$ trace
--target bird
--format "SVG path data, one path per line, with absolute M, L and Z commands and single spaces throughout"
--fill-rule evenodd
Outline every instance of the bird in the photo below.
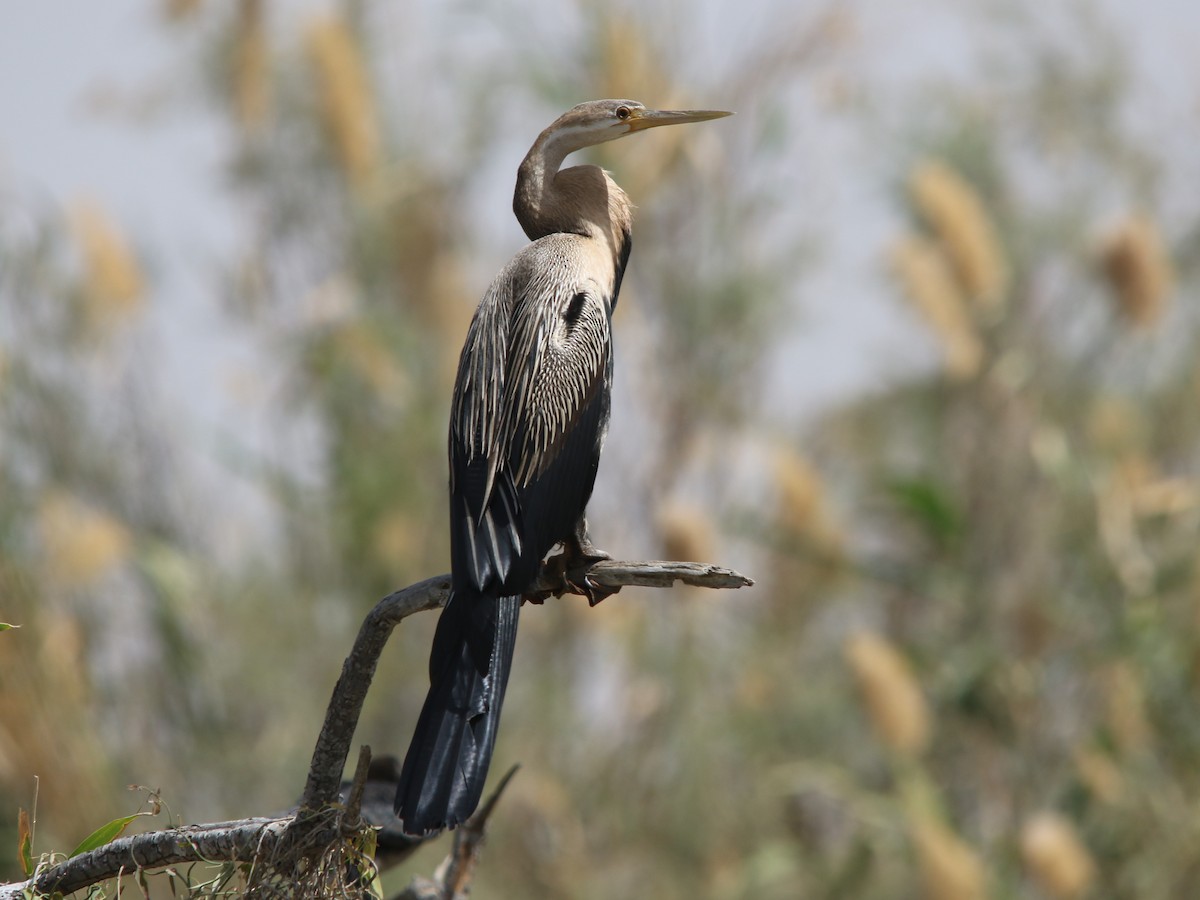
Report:
M 570 572 L 608 556 L 590 540 L 585 516 L 609 422 L 613 372 L 612 317 L 631 250 L 632 203 L 607 171 L 593 165 L 560 167 L 570 153 L 659 126 L 700 122 L 730 115 L 720 110 L 655 110 L 635 101 L 613 99 L 584 102 L 571 108 L 540 133 L 518 168 L 513 213 L 530 241 L 498 274 L 478 305 L 463 345 L 452 399 L 448 445 L 451 593 L 437 623 L 429 664 L 430 686 L 401 770 L 394 807 L 405 833 L 428 836 L 463 823 L 478 806 L 488 771 L 513 656 L 521 598 L 538 577 L 543 558 L 561 543 Z M 593 605 L 610 592 L 584 577 L 574 585 Z

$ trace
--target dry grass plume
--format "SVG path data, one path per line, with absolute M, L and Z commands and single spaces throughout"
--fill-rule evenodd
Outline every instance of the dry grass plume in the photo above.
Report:
M 88 322 L 94 327 L 104 327 L 127 319 L 140 309 L 144 295 L 144 279 L 137 260 L 124 235 L 102 207 L 93 202 L 78 202 L 72 210 L 70 221 L 83 260 L 83 284 Z
M 972 848 L 944 825 L 919 816 L 911 827 L 911 834 L 917 857 L 926 897 L 930 900 L 981 900 L 986 897 L 985 870 L 978 856 Z
M 362 187 L 377 169 L 380 153 L 378 119 L 365 61 L 357 40 L 343 20 L 329 15 L 315 20 L 308 27 L 306 37 L 307 51 L 317 78 L 320 97 L 320 115 L 335 156 L 346 178 L 357 187 Z
M 1008 282 L 1008 267 L 992 221 L 977 191 L 956 171 L 941 161 L 931 160 L 918 165 L 911 174 L 909 187 L 916 207 L 930 225 L 945 250 L 959 284 L 966 296 L 983 310 L 994 311 L 1002 305 Z
M 979 371 L 984 357 L 984 349 L 972 323 L 946 258 L 936 244 L 923 237 L 912 235 L 900 240 L 892 251 L 893 269 L 902 287 L 933 330 L 942 346 L 945 370 L 953 379 L 969 379 Z
M 853 672 L 874 730 L 886 746 L 902 756 L 916 756 L 927 748 L 931 735 L 931 717 L 923 694 L 908 662 L 890 642 L 875 633 L 863 632 L 852 636 L 844 645 L 844 654 Z
M 270 55 L 264 16 L 263 0 L 240 0 L 233 58 L 233 103 L 238 122 L 248 131 L 254 131 L 264 123 L 269 113 L 271 101 Z
M 1020 849 L 1023 862 L 1035 880 L 1046 893 L 1058 900 L 1069 900 L 1082 896 L 1094 881 L 1095 867 L 1090 854 L 1079 838 L 1073 825 L 1061 815 L 1053 812 L 1040 812 L 1026 823 L 1020 832 Z
M 1129 324 L 1136 328 L 1151 328 L 1161 319 L 1174 283 L 1173 267 L 1156 224 L 1146 216 L 1136 215 L 1123 222 L 1103 241 L 1100 253 L 1100 263 L 1114 293 L 1119 312 Z

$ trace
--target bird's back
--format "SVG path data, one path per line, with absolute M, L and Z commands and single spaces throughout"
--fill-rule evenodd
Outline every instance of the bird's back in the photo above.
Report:
M 594 239 L 575 234 L 554 234 L 536 240 L 521 251 L 502 271 L 484 297 L 469 330 L 459 369 L 450 431 L 452 558 L 456 581 L 483 590 L 493 583 L 498 591 L 523 591 L 537 574 L 537 565 L 554 544 L 566 538 L 587 504 L 608 419 L 612 361 L 610 316 L 617 284 L 616 266 Z

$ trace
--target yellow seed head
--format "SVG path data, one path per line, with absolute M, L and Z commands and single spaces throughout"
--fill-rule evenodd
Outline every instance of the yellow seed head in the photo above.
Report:
M 775 679 L 761 669 L 753 667 L 747 667 L 740 676 L 736 684 L 735 695 L 738 704 L 749 710 L 767 710 L 777 698 L 779 685 Z
M 401 510 L 394 510 L 382 515 L 374 525 L 371 544 L 374 557 L 381 564 L 386 566 L 399 564 L 415 559 L 423 548 L 423 529 L 419 528 L 411 516 Z
M 1107 723 L 1117 747 L 1125 754 L 1135 753 L 1145 748 L 1150 740 L 1151 730 L 1146 714 L 1144 693 L 1138 672 L 1127 662 L 1122 661 L 1113 665 L 1109 671 L 1106 679 Z
M 701 561 L 714 558 L 715 535 L 711 519 L 703 510 L 681 502 L 667 502 L 660 507 L 656 519 L 665 559 L 685 561 Z
M 953 378 L 968 379 L 980 370 L 984 354 L 983 347 L 967 314 L 962 298 L 943 253 L 930 241 L 922 237 L 910 236 L 900 241 L 892 252 L 893 268 L 903 288 L 935 333 L 942 346 L 946 372 Z
M 780 506 L 779 516 L 782 524 L 797 532 L 808 532 L 823 515 L 824 491 L 820 477 L 811 464 L 804 458 L 789 449 L 784 449 L 776 454 L 774 466 Z
M 627 16 L 607 15 L 601 25 L 599 48 L 599 80 L 604 83 L 608 96 L 620 97 L 631 96 L 652 96 L 664 98 L 656 102 L 668 103 L 671 86 L 669 79 L 660 62 L 660 49 L 647 39 L 646 31 Z
M 143 279 L 139 266 L 122 233 L 98 205 L 88 202 L 76 203 L 71 215 L 72 229 L 82 252 L 87 315 L 90 325 L 104 327 L 124 319 L 139 310 L 143 296 Z
M 1136 406 L 1123 398 L 1104 394 L 1096 399 L 1088 413 L 1087 424 L 1088 436 L 1101 452 L 1111 455 L 1126 454 L 1142 444 L 1145 436 L 1145 420 Z
M 38 628 L 43 637 L 37 660 L 39 668 L 53 686 L 56 703 L 66 703 L 81 704 L 86 702 L 89 686 L 88 679 L 80 677 L 80 662 L 87 650 L 86 631 L 75 614 L 60 610 L 47 611 Z
M 984 868 L 978 856 L 972 848 L 943 825 L 926 819 L 912 823 L 911 833 L 918 860 L 926 897 L 930 900 L 981 900 L 986 896 Z
M 829 514 L 824 485 L 820 475 L 810 462 L 789 447 L 779 449 L 774 458 L 775 489 L 778 500 L 778 524 L 785 532 L 801 538 L 828 553 L 837 554 L 842 547 L 842 534 Z
M 665 108 L 673 105 L 675 92 L 667 73 L 662 66 L 660 49 L 647 39 L 646 31 L 626 16 L 606 15 L 600 26 L 595 82 L 604 86 L 604 94 L 611 97 L 652 96 Z M 666 128 L 654 144 L 647 142 L 636 148 L 638 166 L 626 168 L 621 174 L 621 181 L 630 195 L 646 200 L 665 179 L 664 174 L 696 139 L 695 135 L 689 136 L 680 129 Z M 610 149 L 601 148 L 602 163 Z
M 128 530 L 113 518 L 59 491 L 51 491 L 40 500 L 37 516 L 39 535 L 45 557 L 48 575 L 66 589 L 86 587 L 127 558 L 132 541 Z
M 446 336 L 446 340 L 437 342 L 446 349 L 453 352 L 451 381 L 457 370 L 458 350 L 476 304 L 469 299 L 472 291 L 463 274 L 468 267 L 455 249 L 453 201 L 445 185 L 424 169 L 414 169 L 396 177 L 417 182 L 427 182 L 431 187 L 405 192 L 404 203 L 397 203 L 389 224 L 389 242 L 399 297 L 427 323 Z
M 334 340 L 336 359 L 356 374 L 361 380 L 372 388 L 379 399 L 393 404 L 404 396 L 409 381 L 391 352 L 376 333 L 360 321 L 346 324 L 336 330 Z
M 1115 295 L 1119 311 L 1131 325 L 1137 328 L 1151 328 L 1162 318 L 1174 281 L 1173 269 L 1158 229 L 1154 222 L 1145 216 L 1133 216 L 1116 228 L 1103 242 L 1100 254 L 1101 265 Z
M 270 94 L 269 49 L 264 19 L 263 0 L 242 0 L 239 7 L 238 26 L 234 47 L 233 70 L 233 100 L 238 121 L 248 132 L 257 129 L 265 121 L 270 105 Z
M 942 162 L 934 160 L 917 165 L 910 177 L 910 189 L 915 205 L 928 222 L 946 250 L 958 281 L 967 297 L 986 310 L 996 310 L 1003 302 L 1008 280 L 1007 266 L 992 222 L 977 192 L 960 174 Z
M 1093 748 L 1082 748 L 1075 753 L 1075 762 L 1080 780 L 1090 793 L 1102 802 L 1110 804 L 1118 802 L 1124 794 L 1124 778 L 1120 770 L 1108 754 Z
M 379 140 L 374 100 L 365 63 L 356 40 L 342 20 L 327 16 L 313 22 L 307 30 L 307 50 L 318 79 L 321 113 L 326 133 L 343 172 L 352 184 L 361 188 L 377 168 L 379 153 Z
M 1161 478 L 1141 486 L 1134 493 L 1134 510 L 1137 515 L 1145 517 L 1177 516 L 1189 513 L 1200 506 L 1200 487 L 1193 480 L 1182 478 Z
M 1143 454 L 1130 453 L 1121 459 L 1113 474 L 1113 480 L 1119 482 L 1131 514 L 1137 517 L 1175 516 L 1190 512 L 1200 504 L 1200 489 L 1194 481 L 1186 478 L 1162 477 L 1155 464 Z
M 878 635 L 864 632 L 851 637 L 845 644 L 844 654 L 855 676 L 873 727 L 880 739 L 894 752 L 907 756 L 918 755 L 928 746 L 931 733 L 930 714 L 921 690 L 907 661 L 891 644 Z
M 1081 896 L 1094 881 L 1095 869 L 1091 856 L 1080 840 L 1072 824 L 1058 813 L 1042 811 L 1029 820 L 1022 829 L 1020 836 L 1020 850 L 1025 865 L 1043 890 L 1059 900 L 1068 900 Z
M 203 0 L 165 0 L 165 10 L 167 18 L 172 21 L 179 21 L 189 17 L 198 12 L 203 3 Z

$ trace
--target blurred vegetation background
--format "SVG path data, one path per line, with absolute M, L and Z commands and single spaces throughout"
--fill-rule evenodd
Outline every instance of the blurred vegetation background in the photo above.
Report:
M 253 361 L 234 389 L 269 401 L 211 433 L 188 417 L 196 398 L 164 390 L 153 236 L 130 233 L 99 203 L 0 206 L 0 620 L 21 628 L 0 633 L 0 878 L 17 878 L 17 809 L 37 803 L 36 852 L 60 851 L 144 799 L 127 784 L 159 788 L 172 816 L 191 822 L 274 812 L 299 794 L 324 705 L 361 617 L 387 591 L 446 570 L 444 438 L 454 367 L 468 319 L 487 282 L 524 240 L 504 205 L 524 148 L 564 108 L 587 97 L 630 96 L 654 105 L 734 108 L 727 123 L 655 134 L 596 153 L 639 206 L 634 254 L 618 312 L 617 408 L 591 517 L 598 542 L 620 558 L 691 558 L 738 566 L 760 582 L 739 595 L 626 591 L 591 611 L 577 597 L 531 610 L 524 620 L 495 766 L 524 765 L 495 818 L 476 893 L 480 897 L 1179 898 L 1200 878 L 1200 555 L 1200 355 L 1198 157 L 1180 156 L 1171 134 L 1196 127 L 1131 108 L 1131 31 L 1082 1 L 1039 12 L 1031 1 L 972 7 L 965 77 L 910 80 L 905 90 L 877 91 L 855 5 L 772 6 L 726 45 L 720 66 L 694 57 L 718 25 L 680 9 L 581 1 L 553 15 L 545 3 L 514 16 L 473 2 L 404 13 L 379 0 L 354 0 L 315 10 L 270 0 L 170 0 L 158 12 L 181 49 L 171 102 L 204 108 L 218 120 L 241 234 L 237 259 L 203 260 L 213 309 Z M 897 358 L 885 383 L 804 417 L 789 387 L 827 377 L 800 349 L 806 305 L 838 305 L 838 292 L 813 294 L 829 255 L 828 193 L 806 169 L 804 128 L 833 121 L 872 152 L 848 157 L 835 177 L 890 201 L 894 219 L 869 281 L 900 323 L 878 352 Z M 432 614 L 399 629 L 384 657 L 357 739 L 402 754 L 425 691 Z M 392 892 L 442 859 L 444 839 L 385 879 Z

